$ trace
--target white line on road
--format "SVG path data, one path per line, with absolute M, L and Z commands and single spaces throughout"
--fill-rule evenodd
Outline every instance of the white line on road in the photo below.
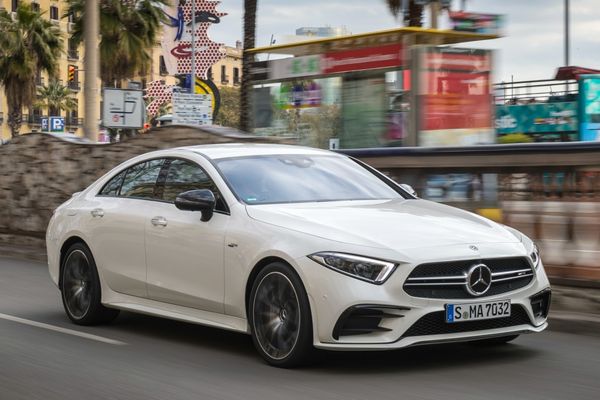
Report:
M 60 327 L 38 322 L 17 317 L 10 315 L 0 313 L 0 319 L 3 319 L 23 324 L 58 332 L 75 336 L 80 337 L 87 339 L 114 345 L 126 345 L 126 343 L 119 341 L 99 336 L 65 328 Z

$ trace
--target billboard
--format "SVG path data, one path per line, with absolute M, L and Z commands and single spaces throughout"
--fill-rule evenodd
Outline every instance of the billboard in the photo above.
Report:
M 222 50 L 223 44 L 213 42 L 209 37 L 207 32 L 212 24 L 219 24 L 221 19 L 226 13 L 218 12 L 216 8 L 220 2 L 207 0 L 194 0 L 190 1 L 180 0 L 174 0 L 171 6 L 165 6 L 163 11 L 167 22 L 163 27 L 163 35 L 161 46 L 166 69 L 170 75 L 185 74 L 192 74 L 192 38 L 194 39 L 195 53 L 196 75 L 202 78 L 206 78 L 208 69 L 215 63 L 226 56 Z M 195 32 L 193 32 L 192 15 L 193 8 L 192 1 L 195 1 Z
M 453 30 L 460 31 L 483 34 L 498 35 L 502 34 L 504 19 L 504 15 L 478 13 L 459 11 L 450 11 L 449 14 L 451 24 Z
M 496 105 L 495 127 L 498 134 L 527 133 L 525 134 L 538 133 L 551 133 L 577 131 L 577 102 L 559 102 L 555 103 L 537 103 L 521 105 Z
M 585 141 L 600 141 L 600 75 L 580 75 L 579 84 L 579 106 L 580 140 Z
M 491 52 L 487 50 L 440 47 L 425 47 L 416 50 L 417 88 L 416 96 L 418 144 L 422 146 L 455 146 L 492 143 L 496 140 L 493 124 L 493 117 L 491 83 Z
M 404 54 L 402 44 L 391 44 L 372 47 L 362 48 L 351 50 L 331 52 L 324 55 L 321 61 L 321 68 L 324 74 L 329 74 L 368 70 L 399 67 L 404 65 Z

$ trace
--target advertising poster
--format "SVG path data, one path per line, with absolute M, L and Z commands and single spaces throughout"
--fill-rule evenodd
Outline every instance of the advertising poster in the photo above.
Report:
M 495 126 L 498 134 L 527 133 L 525 134 L 540 133 L 572 132 L 577 131 L 577 102 L 559 102 L 555 103 L 545 103 L 518 105 L 496 105 Z
M 585 141 L 596 141 L 600 140 L 600 75 L 581 75 L 579 82 L 580 110 L 579 114 L 580 118 L 580 140 Z
M 458 146 L 495 143 L 495 132 L 493 124 L 493 99 L 491 89 L 491 52 L 487 50 L 432 47 L 417 49 L 418 74 L 417 105 L 418 142 L 420 146 Z

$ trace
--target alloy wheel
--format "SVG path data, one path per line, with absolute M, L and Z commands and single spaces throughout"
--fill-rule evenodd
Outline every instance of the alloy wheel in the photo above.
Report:
M 65 262 L 63 274 L 63 293 L 66 307 L 73 318 L 80 319 L 84 317 L 89 310 L 92 300 L 92 292 L 93 288 L 92 277 L 93 272 L 88 259 L 82 250 L 74 250 L 68 256 Z
M 253 302 L 253 327 L 256 338 L 263 351 L 274 360 L 281 360 L 288 356 L 295 347 L 299 337 L 301 316 L 298 296 L 292 282 L 283 274 L 279 272 L 272 272 L 263 277 L 256 290 Z

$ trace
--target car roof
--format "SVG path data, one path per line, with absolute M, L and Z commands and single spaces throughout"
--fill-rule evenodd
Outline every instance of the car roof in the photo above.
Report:
M 293 154 L 306 155 L 334 155 L 336 154 L 326 150 L 294 145 L 267 144 L 247 143 L 229 143 L 225 144 L 215 144 L 181 147 L 177 150 L 185 150 L 200 154 L 212 160 L 227 158 L 272 155 L 289 155 Z

